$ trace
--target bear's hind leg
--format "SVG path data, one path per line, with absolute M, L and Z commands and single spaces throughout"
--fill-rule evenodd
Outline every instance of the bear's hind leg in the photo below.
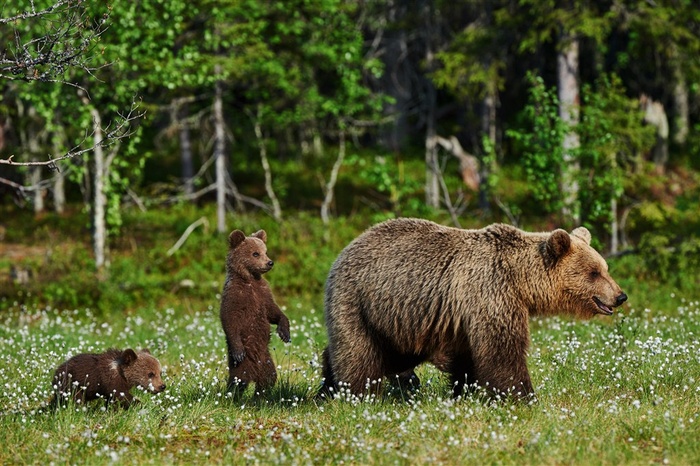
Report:
M 337 393 L 337 385 L 334 373 L 330 363 L 329 349 L 327 346 L 322 353 L 322 383 L 316 396 L 319 399 L 332 399 L 335 393 Z
M 376 394 L 380 392 L 382 377 L 387 374 L 383 361 L 383 355 L 376 345 L 368 338 L 363 339 L 355 338 L 354 345 L 346 350 L 349 354 L 340 352 L 336 355 L 335 378 L 341 390 L 345 386 L 354 396 L 363 396 L 367 394 Z
M 254 377 L 256 394 L 261 394 L 274 386 L 277 380 L 277 374 L 275 365 L 271 355 L 266 347 L 257 363 L 258 364 L 256 373 Z
M 452 383 L 453 397 L 456 398 L 464 394 L 466 386 L 468 388 L 475 382 L 474 377 L 474 367 L 471 358 L 467 355 L 457 355 L 452 357 L 451 357 L 449 361 L 445 361 L 443 365 L 435 364 L 440 370 L 448 372 Z

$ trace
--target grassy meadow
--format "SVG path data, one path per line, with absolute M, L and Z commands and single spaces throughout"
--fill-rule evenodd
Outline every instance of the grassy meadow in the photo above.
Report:
M 272 346 L 280 380 L 270 393 L 254 394 L 251 389 L 238 398 L 226 393 L 226 346 L 218 318 L 218 301 L 222 280 L 226 239 L 207 229 L 196 230 L 173 256 L 166 254 L 188 225 L 202 215 L 188 208 L 168 215 L 136 212 L 126 219 L 123 234 L 113 245 L 110 278 L 104 283 L 95 280 L 89 266 L 89 237 L 80 221 L 46 218 L 20 230 L 26 219 L 14 218 L 1 245 L 0 270 L 8 270 L 9 244 L 32 272 L 33 281 L 19 289 L 6 284 L 0 295 L 0 431 L 0 464 L 540 464 L 700 464 L 700 304 L 696 276 L 667 282 L 654 279 L 636 255 L 609 260 L 611 272 L 631 298 L 613 317 L 598 317 L 585 322 L 562 318 L 533 319 L 529 367 L 538 397 L 527 403 L 487 402 L 474 394 L 454 401 L 447 378 L 427 364 L 417 369 L 423 386 L 413 394 L 390 391 L 380 397 L 362 401 L 345 396 L 325 403 L 313 399 L 320 382 L 319 356 L 326 340 L 322 306 L 323 279 L 337 252 L 364 227 L 361 219 L 339 219 L 328 229 L 311 217 L 294 217 L 277 224 L 259 215 L 230 218 L 230 227 L 239 226 L 247 233 L 265 227 L 269 236 L 269 254 L 277 265 L 266 277 L 291 323 L 292 343 L 286 345 L 273 333 Z M 41 408 L 51 396 L 51 377 L 57 364 L 78 352 L 100 352 L 110 347 L 148 347 L 164 366 L 165 392 L 155 395 L 133 391 L 141 402 L 128 410 L 106 409 L 99 403 L 48 412 Z

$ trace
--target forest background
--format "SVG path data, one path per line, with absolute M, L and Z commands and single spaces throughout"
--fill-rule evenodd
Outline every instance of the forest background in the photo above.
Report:
M 42 244 L 35 226 L 69 219 L 88 230 L 98 283 L 112 280 L 129 230 L 124 223 L 132 212 L 160 211 L 187 204 L 216 209 L 211 230 L 228 234 L 242 212 L 262 212 L 279 224 L 302 215 L 312 225 L 317 215 L 325 226 L 335 218 L 363 217 L 360 228 L 389 216 L 424 216 L 458 226 L 479 226 L 497 220 L 536 230 L 584 225 L 593 231 L 597 248 L 611 256 L 636 252 L 659 277 L 698 264 L 700 132 L 700 60 L 699 13 L 692 2 L 341 2 L 330 0 L 287 2 L 228 1 L 107 3 L 66 1 L 34 3 L 30 12 L 23 3 L 3 2 L 2 116 L 0 123 L 0 181 L 4 242 Z M 37 260 L 31 249 L 5 255 L 3 294 L 15 295 L 40 284 L 59 258 Z M 207 215 L 173 228 L 174 237 L 208 225 Z
M 697 437 L 700 424 L 700 97 L 700 11 L 694 1 L 378 1 L 296 0 L 282 2 L 234 0 L 162 1 L 7 0 L 0 2 L 0 380 L 1 463 L 260 463 L 463 464 L 469 461 L 503 464 L 696 464 L 700 459 Z M 324 282 L 330 266 L 344 246 L 371 224 L 396 216 L 417 216 L 468 229 L 503 221 L 534 232 L 585 225 L 630 300 L 612 317 L 579 322 L 564 318 L 532 319 L 529 365 L 538 399 L 528 404 L 489 403 L 476 396 L 450 400 L 448 382 L 427 364 L 418 370 L 424 385 L 417 393 L 390 394 L 378 400 L 317 403 L 313 396 L 320 383 L 319 355 L 327 340 L 322 319 Z M 234 400 L 225 392 L 226 354 L 218 313 L 228 232 L 237 228 L 249 234 L 264 227 L 274 268 L 267 276 L 276 298 L 292 322 L 292 344 L 284 346 L 274 335 L 271 343 L 281 380 L 271 393 Z M 103 350 L 110 346 L 150 347 L 163 363 L 168 390 L 156 397 L 140 393 L 141 407 L 125 412 L 78 406 L 48 415 L 40 409 L 51 394 L 51 371 L 69 355 Z

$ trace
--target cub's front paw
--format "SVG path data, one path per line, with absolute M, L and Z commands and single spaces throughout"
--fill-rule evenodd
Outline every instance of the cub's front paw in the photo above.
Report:
M 231 351 L 230 354 L 231 359 L 235 366 L 241 363 L 244 359 L 246 354 L 244 350 L 240 350 L 242 351 Z
M 290 331 L 288 327 L 285 327 L 279 326 L 277 330 L 277 332 L 279 336 L 285 343 L 289 343 L 291 339 L 290 336 Z

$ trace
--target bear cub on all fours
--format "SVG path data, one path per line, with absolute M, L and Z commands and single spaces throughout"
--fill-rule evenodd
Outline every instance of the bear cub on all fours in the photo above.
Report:
M 166 387 L 161 377 L 161 366 L 159 361 L 151 355 L 147 348 L 137 352 L 132 349 L 121 350 L 113 348 L 103 353 L 87 353 L 79 354 L 62 363 L 56 370 L 53 379 L 54 397 L 50 405 L 62 404 L 71 397 L 76 403 L 84 403 L 99 398 L 103 399 L 108 403 L 116 403 L 126 408 L 134 402 L 134 397 L 130 394 L 130 390 L 137 386 L 152 393 L 162 392 Z
M 257 392 L 261 392 L 274 385 L 277 378 L 276 368 L 268 347 L 270 342 L 270 324 L 277 324 L 277 333 L 284 342 L 290 342 L 289 321 L 277 305 L 267 282 L 261 275 L 271 270 L 274 264 L 267 255 L 266 241 L 268 237 L 263 229 L 248 237 L 241 231 L 235 230 L 229 235 L 229 248 L 226 264 L 226 278 L 221 299 L 220 318 L 227 342 L 229 375 L 228 390 L 236 389 L 238 393 L 242 393 L 250 382 L 255 382 Z

